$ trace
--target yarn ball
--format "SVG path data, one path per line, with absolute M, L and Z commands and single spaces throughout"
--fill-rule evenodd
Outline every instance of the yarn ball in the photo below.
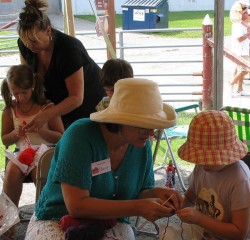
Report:
M 105 229 L 104 229 L 96 224 L 85 224 L 78 226 L 74 227 L 70 227 L 66 230 L 65 235 L 65 240 L 76 240 L 74 239 L 83 240 L 101 240 L 103 237 L 105 233 Z
M 62 230 L 65 231 L 70 227 L 71 227 L 75 226 L 74 227 L 78 226 L 82 224 L 81 220 L 79 219 L 74 218 L 69 215 L 66 215 L 62 217 L 59 222 L 59 225 Z
M 18 159 L 20 162 L 29 166 L 31 165 L 34 159 L 35 153 L 36 155 L 36 150 L 32 149 L 34 148 L 29 147 L 27 148 L 21 152 Z
M 108 219 L 104 220 L 90 219 L 79 219 L 74 218 L 69 215 L 64 215 L 60 220 L 59 225 L 61 229 L 65 232 L 65 240 L 97 240 L 102 239 L 105 233 L 105 231 L 113 227 L 117 224 L 117 219 Z
M 99 240 L 103 239 L 104 236 L 106 231 L 116 225 L 117 221 L 112 219 L 110 220 L 95 220 L 84 223 L 78 226 L 74 226 L 67 228 L 66 232 L 65 233 L 65 240 L 76 240 L 74 239 L 81 240 Z

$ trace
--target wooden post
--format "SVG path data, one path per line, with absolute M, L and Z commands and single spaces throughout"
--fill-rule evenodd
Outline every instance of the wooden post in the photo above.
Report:
M 106 13 L 106 15 L 108 15 L 109 33 L 109 38 L 112 46 L 116 54 L 116 34 L 115 17 L 115 9 L 114 0 L 108 0 L 108 9 Z M 108 50 L 107 53 L 107 58 L 110 59 L 111 59 L 111 56 Z
M 102 16 L 103 21 L 99 21 L 101 17 L 99 17 L 91 2 L 91 0 L 89 0 L 91 7 L 96 18 L 97 24 L 96 29 L 97 27 L 97 35 L 102 34 L 107 46 L 107 57 L 108 59 L 112 58 L 115 59 L 116 57 L 116 49 L 115 30 L 115 15 L 114 4 L 114 0 L 108 0 L 108 2 L 103 0 L 97 1 L 96 4 L 98 6 L 98 10 L 101 10 L 103 7 L 105 11 L 105 16 Z M 108 26 L 107 25 L 105 19 L 106 16 L 108 19 Z M 112 43 L 111 43 L 109 31 L 112 36 Z M 109 15 L 110 13 L 111 20 L 110 20 L 108 15 Z M 105 9 L 110 8 L 109 11 Z M 111 27 L 109 27 L 109 22 L 111 25 Z M 107 28 L 108 27 L 108 32 L 106 32 Z M 106 3 L 108 3 L 108 6 L 106 6 Z
M 72 6 L 72 4 L 71 0 L 64 0 L 64 32 L 71 36 L 75 37 L 74 18 Z
M 215 0 L 215 5 L 214 3 L 215 8 L 214 21 L 214 29 L 216 29 L 216 31 L 214 31 L 214 53 L 213 74 L 213 100 L 214 98 L 213 105 L 213 109 L 215 109 L 219 110 L 223 105 L 223 63 L 224 63 L 223 59 L 224 37 L 224 0 Z
M 202 100 L 202 109 L 207 110 L 212 109 L 213 104 L 212 97 L 212 83 L 213 65 L 213 61 L 212 48 L 208 43 L 207 39 L 212 37 L 212 22 L 209 16 L 207 14 L 204 19 L 202 24 L 203 42 L 203 79 Z

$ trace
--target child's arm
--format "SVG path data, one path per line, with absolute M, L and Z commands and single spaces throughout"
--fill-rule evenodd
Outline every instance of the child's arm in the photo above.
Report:
M 185 193 L 184 201 L 183 202 L 183 207 L 181 208 L 190 207 L 194 206 L 195 202 L 195 195 L 193 191 L 192 191 L 189 187 Z
M 51 118 L 48 122 L 48 128 L 45 128 L 43 127 L 38 130 L 38 132 L 42 138 L 43 137 L 46 141 L 53 143 L 57 143 L 61 137 L 64 132 L 64 128 L 63 123 L 61 117 L 58 116 L 58 117 Z M 47 110 L 49 107 L 46 107 Z M 52 105 L 49 106 L 51 107 Z
M 250 222 L 249 215 L 250 217 L 250 208 L 238 210 L 232 212 L 232 221 L 227 223 L 225 222 L 221 222 L 202 213 L 197 210 L 187 207 L 189 208 L 184 208 L 176 212 L 180 219 L 184 222 L 191 224 L 196 224 L 202 227 L 208 231 L 223 238 L 225 238 L 229 240 L 239 240 L 244 239 L 248 231 L 249 226 Z
M 2 130 L 1 137 L 3 144 L 3 145 L 7 146 L 7 147 L 16 143 L 20 137 L 19 135 L 18 137 L 18 132 L 15 130 L 12 117 L 11 116 L 11 111 L 8 107 L 8 109 L 3 110 L 2 115 L 2 127 L 1 125 Z

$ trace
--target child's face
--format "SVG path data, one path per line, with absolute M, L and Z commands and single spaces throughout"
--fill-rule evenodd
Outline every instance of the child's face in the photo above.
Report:
M 26 89 L 20 88 L 13 84 L 9 83 L 9 85 L 8 83 L 9 89 L 12 94 L 17 101 L 21 103 L 26 103 L 30 101 L 31 100 L 32 92 L 32 88 L 28 89 Z
M 113 95 L 114 91 L 114 87 L 112 86 L 113 87 L 108 86 L 104 86 L 104 89 L 107 95 L 107 96 L 111 98 Z

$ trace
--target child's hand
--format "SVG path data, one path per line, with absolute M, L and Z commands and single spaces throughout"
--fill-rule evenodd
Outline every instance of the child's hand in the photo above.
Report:
M 181 221 L 191 224 L 198 224 L 200 217 L 202 213 L 201 213 L 193 208 L 189 207 L 185 208 L 184 208 L 180 210 L 176 211 L 176 213 L 181 220 Z
M 25 129 L 24 131 L 22 126 L 16 126 L 15 129 L 15 133 L 17 137 L 21 137 L 25 135 Z

